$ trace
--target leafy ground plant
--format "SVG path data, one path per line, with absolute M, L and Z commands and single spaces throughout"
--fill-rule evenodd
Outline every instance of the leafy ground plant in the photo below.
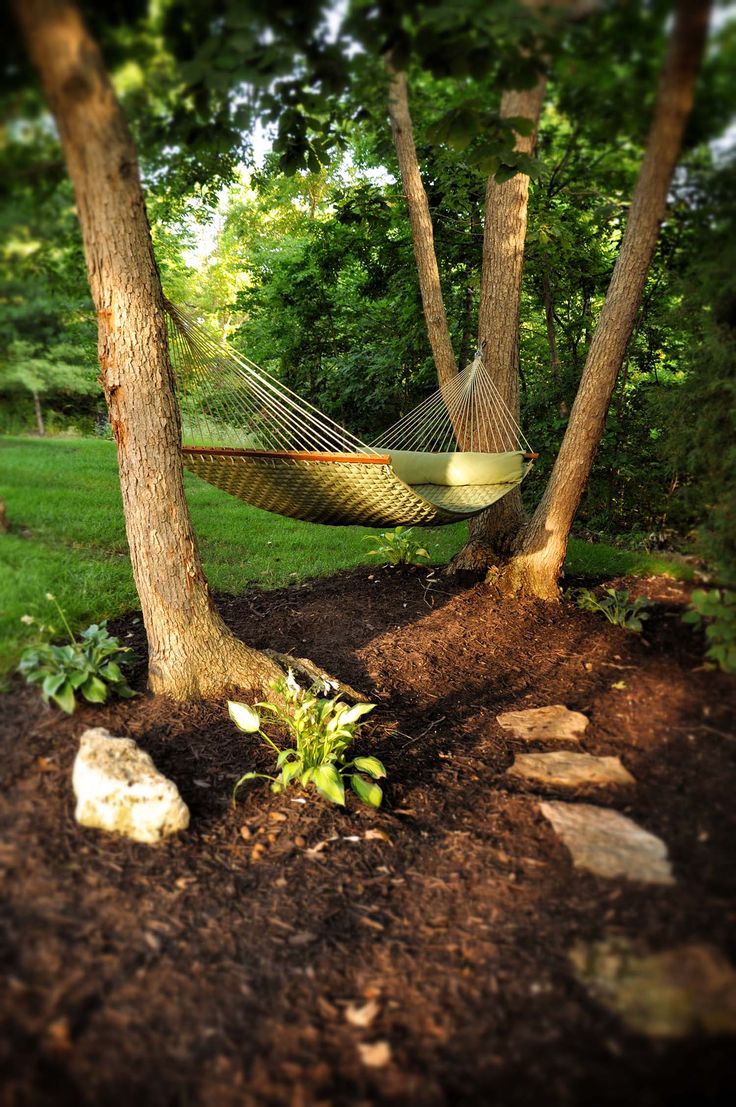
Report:
M 716 664 L 723 672 L 736 673 L 736 592 L 728 589 L 697 589 L 692 592 L 689 610 L 681 617 L 684 622 L 704 629 L 707 646 L 705 657 Z
M 260 778 L 270 780 L 273 792 L 280 792 L 293 783 L 306 788 L 312 784 L 324 798 L 342 806 L 345 802 L 345 780 L 349 779 L 353 791 L 364 802 L 373 807 L 381 806 L 382 788 L 375 782 L 386 775 L 384 766 L 376 757 L 361 756 L 348 760 L 346 752 L 359 733 L 361 719 L 377 705 L 360 703 L 350 707 L 338 697 L 324 698 L 318 693 L 329 690 L 326 686 L 317 684 L 306 690 L 301 688 L 290 670 L 287 678 L 272 684 L 277 696 L 277 702 L 264 701 L 252 706 L 234 701 L 228 701 L 229 715 L 238 728 L 246 733 L 258 733 L 276 755 L 277 776 L 248 771 L 234 786 L 233 801 L 243 783 Z M 291 735 L 294 745 L 281 750 L 262 728 L 259 708 Z
M 40 623 L 33 615 L 22 616 L 23 623 L 37 626 L 39 641 L 23 650 L 18 669 L 28 683 L 40 684 L 44 702 L 52 701 L 66 713 L 72 714 L 76 707 L 78 693 L 89 703 L 105 703 L 110 693 L 123 698 L 131 698 L 136 694 L 129 686 L 120 666 L 128 663 L 129 648 L 121 646 L 119 640 L 108 633 L 106 623 L 92 624 L 77 637 L 73 633 L 63 610 L 53 594 L 48 592 L 45 599 L 55 607 L 70 641 L 63 645 L 55 645 L 49 640 L 59 632 L 53 625 Z
M 588 589 L 579 589 L 573 594 L 577 604 L 582 610 L 600 612 L 611 624 L 639 633 L 643 628 L 643 622 L 649 618 L 650 601 L 644 597 L 631 598 L 628 591 L 606 587 L 600 597 Z
M 373 543 L 374 548 L 369 551 L 369 556 L 379 556 L 385 564 L 400 566 L 419 563 L 420 559 L 430 560 L 430 556 L 428 552 L 414 536 L 412 529 L 401 526 L 397 526 L 392 530 L 366 536 L 365 540 Z

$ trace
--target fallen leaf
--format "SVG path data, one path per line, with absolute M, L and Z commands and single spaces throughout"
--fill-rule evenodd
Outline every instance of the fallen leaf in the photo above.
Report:
M 393 844 L 389 835 L 381 829 L 369 828 L 364 835 L 365 840 L 381 840 L 389 844 Z
M 382 1040 L 372 1043 L 358 1043 L 358 1050 L 362 1063 L 368 1067 L 376 1068 L 386 1066 L 391 1060 L 391 1049 L 388 1042 Z
M 350 1025 L 360 1028 L 366 1028 L 370 1026 L 379 1012 L 379 1004 L 373 1000 L 361 1006 L 350 1004 L 345 1010 L 345 1018 Z

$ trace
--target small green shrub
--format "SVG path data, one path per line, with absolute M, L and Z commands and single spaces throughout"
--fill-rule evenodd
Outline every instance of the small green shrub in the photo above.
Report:
M 627 590 L 617 590 L 607 586 L 600 597 L 588 589 L 582 588 L 573 593 L 576 603 L 582 610 L 600 612 L 611 624 L 639 633 L 643 628 L 643 621 L 649 618 L 650 601 L 643 597 L 631 598 Z
M 40 684 L 44 702 L 52 701 L 69 715 L 76 709 L 78 692 L 89 703 L 105 703 L 110 693 L 123 698 L 130 698 L 137 695 L 129 686 L 120 667 L 128 662 L 129 648 L 121 646 L 117 638 L 108 634 L 105 622 L 90 625 L 77 639 L 71 630 L 63 610 L 51 593 L 46 593 L 46 600 L 55 605 L 69 640 L 65 645 L 54 645 L 49 640 L 59 632 L 53 625 L 40 623 L 34 616 L 26 615 L 21 618 L 25 624 L 38 626 L 39 641 L 23 650 L 18 669 L 28 683 Z
M 412 529 L 398 526 L 391 530 L 366 536 L 366 541 L 371 541 L 376 547 L 368 552 L 370 556 L 379 556 L 385 564 L 400 566 L 419 563 L 419 559 L 429 560 L 430 556 L 428 552 L 414 536 Z
M 376 781 L 386 776 L 383 764 L 376 757 L 358 757 L 346 761 L 346 751 L 358 735 L 361 718 L 376 706 L 363 703 L 350 707 L 337 696 L 331 699 L 323 698 L 317 693 L 327 688 L 317 684 L 307 690 L 301 689 L 290 670 L 288 678 L 271 684 L 278 696 L 278 702 L 264 701 L 252 706 L 234 701 L 228 701 L 229 715 L 238 728 L 246 733 L 258 733 L 276 754 L 277 776 L 248 771 L 234 786 L 233 802 L 240 787 L 248 781 L 259 778 L 270 780 L 273 792 L 280 792 L 292 784 L 299 784 L 305 788 L 312 784 L 322 796 L 336 804 L 345 805 L 344 780 L 348 778 L 353 790 L 362 801 L 374 807 L 380 806 L 383 792 Z M 261 729 L 259 708 L 289 732 L 295 745 L 282 749 Z
M 723 672 L 736 673 L 736 592 L 728 589 L 695 589 L 692 594 L 689 609 L 682 617 L 682 622 L 703 628 L 708 645 L 704 656 L 716 664 Z

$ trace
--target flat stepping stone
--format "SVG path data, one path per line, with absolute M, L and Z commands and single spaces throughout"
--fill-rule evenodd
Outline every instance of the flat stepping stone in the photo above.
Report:
M 666 885 L 674 883 L 666 846 L 660 839 L 617 811 L 588 804 L 572 804 L 559 801 L 541 802 L 539 807 L 571 854 L 575 867 L 609 878 L 623 878 L 644 883 Z
M 617 756 L 595 756 L 587 753 L 570 751 L 554 751 L 537 753 L 517 754 L 506 775 L 526 781 L 560 787 L 576 788 L 630 785 L 636 781 Z
M 563 705 L 550 705 L 543 707 L 519 711 L 507 712 L 497 716 L 497 721 L 501 727 L 511 731 L 515 738 L 531 741 L 579 741 L 588 725 L 588 718 L 580 712 L 572 711 Z
M 569 952 L 576 976 L 593 998 L 615 1014 L 634 1032 L 658 1037 L 677 1038 L 696 1033 L 714 1035 L 736 1034 L 736 971 L 719 950 L 704 944 L 690 944 L 653 954 L 644 953 L 629 940 L 618 936 L 591 943 L 579 943 Z

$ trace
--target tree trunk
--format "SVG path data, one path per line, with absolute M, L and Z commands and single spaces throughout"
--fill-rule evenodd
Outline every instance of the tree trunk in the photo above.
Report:
M 228 687 L 259 688 L 282 672 L 274 662 L 236 640 L 213 607 L 184 496 L 180 446 L 180 418 L 174 392 L 161 285 L 154 257 L 134 144 L 96 44 L 87 31 L 77 7 L 68 0 L 15 0 L 14 9 L 58 127 L 79 213 L 90 286 L 98 317 L 98 343 L 101 377 L 117 447 L 122 495 L 131 560 L 149 642 L 149 688 L 181 700 L 221 695 Z
M 668 191 L 692 103 L 707 32 L 710 4 L 699 0 L 679 0 L 668 54 L 659 86 L 653 120 L 623 239 L 601 315 L 594 333 L 564 439 L 546 489 L 534 516 L 521 533 L 513 558 L 495 579 L 504 590 L 514 593 L 522 590 L 550 600 L 559 596 L 558 580 L 564 563 L 570 530 L 603 434 L 607 412 L 637 314 L 665 210 Z
M 492 177 L 487 181 L 479 319 L 479 343 L 485 342 L 486 362 L 497 388 L 516 422 L 520 422 L 519 399 L 519 314 L 527 221 L 529 176 L 519 173 L 510 180 L 498 185 Z M 524 520 L 520 489 L 516 488 L 480 515 L 470 520 L 467 543 L 451 562 L 450 571 L 467 570 L 482 572 L 509 556 Z M 502 97 L 500 114 L 502 118 L 522 116 L 533 121 L 533 132 L 527 136 L 517 135 L 516 148 L 527 154 L 533 150 L 546 87 L 546 78 L 542 77 L 530 90 L 508 90 Z M 503 440 L 496 445 L 499 450 L 514 449 L 516 445 Z
M 384 63 L 390 76 L 389 95 L 389 111 L 393 136 L 410 222 L 413 245 L 428 336 L 433 354 L 440 385 L 444 385 L 456 375 L 457 368 L 447 320 L 434 244 L 433 228 L 427 197 L 420 174 L 408 101 L 406 75 L 393 67 L 388 57 Z
M 41 405 L 40 401 L 40 397 L 37 391 L 33 390 L 32 395 L 37 429 L 40 436 L 45 436 L 45 427 Z

